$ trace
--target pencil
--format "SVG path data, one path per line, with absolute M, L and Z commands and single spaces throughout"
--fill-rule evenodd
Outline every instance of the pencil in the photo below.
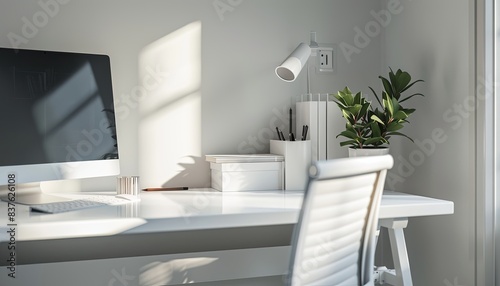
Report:
M 142 190 L 144 191 L 175 191 L 184 190 L 188 190 L 188 187 L 161 187 L 157 188 L 146 188 Z

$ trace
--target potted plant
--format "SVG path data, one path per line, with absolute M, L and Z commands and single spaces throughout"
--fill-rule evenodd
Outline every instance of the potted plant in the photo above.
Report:
M 380 107 L 374 108 L 361 92 L 354 93 L 347 87 L 340 91 L 335 96 L 335 102 L 342 111 L 342 115 L 346 121 L 346 129 L 336 136 L 341 136 L 348 139 L 340 143 L 341 146 L 349 146 L 349 152 L 350 156 L 367 155 L 367 151 L 373 154 L 388 154 L 389 139 L 393 136 L 403 136 L 414 142 L 411 138 L 399 131 L 408 123 L 408 118 L 416 109 L 403 107 L 402 103 L 417 95 L 424 96 L 420 93 L 415 93 L 403 97 L 403 93 L 418 82 L 423 82 L 423 80 L 418 80 L 411 82 L 411 77 L 409 73 L 398 69 L 395 74 L 390 68 L 389 79 L 379 75 L 384 89 L 379 96 L 373 88 L 369 87 L 373 93 Z

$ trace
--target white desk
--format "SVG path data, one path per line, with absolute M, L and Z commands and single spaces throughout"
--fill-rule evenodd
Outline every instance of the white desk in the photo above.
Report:
M 24 250 L 17 255 L 18 265 L 25 264 L 70 261 L 191 252 L 279 246 L 289 245 L 293 227 L 297 220 L 303 196 L 302 192 L 240 192 L 224 193 L 208 189 L 189 190 L 191 191 L 141 193 L 142 202 L 119 206 L 103 207 L 52 215 L 33 213 L 25 206 L 17 205 L 16 214 L 17 246 Z M 409 217 L 452 214 L 454 210 L 453 202 L 393 192 L 384 192 L 380 213 L 380 226 L 388 228 L 396 270 L 392 272 L 384 273 L 380 278 L 395 285 L 411 285 L 411 278 L 403 231 L 407 224 Z M 6 249 L 8 224 L 7 207 L 3 201 L 0 205 L 0 249 Z M 5 251 L 0 251 L 0 266 L 5 266 L 6 255 Z M 228 236 L 232 237 L 231 241 L 219 239 Z M 36 252 L 36 256 L 28 254 Z

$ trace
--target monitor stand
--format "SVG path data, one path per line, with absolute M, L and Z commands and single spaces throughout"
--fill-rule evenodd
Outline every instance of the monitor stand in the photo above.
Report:
M 9 196 L 9 193 L 13 193 L 8 191 L 7 186 L 0 186 L 0 200 L 7 202 L 13 202 L 17 204 L 29 205 L 40 204 L 44 204 L 57 202 L 70 201 L 71 199 L 66 198 L 55 195 L 50 195 L 42 192 L 41 188 L 40 183 L 29 183 L 27 184 L 17 184 L 15 192 L 15 199 L 16 200 L 12 201 L 13 194 Z

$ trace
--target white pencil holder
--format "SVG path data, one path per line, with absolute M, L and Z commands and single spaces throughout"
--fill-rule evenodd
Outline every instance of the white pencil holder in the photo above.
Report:
M 290 141 L 270 140 L 270 153 L 284 156 L 284 163 L 285 190 L 304 191 L 307 185 L 308 179 L 308 169 L 311 164 L 311 140 L 299 141 Z

